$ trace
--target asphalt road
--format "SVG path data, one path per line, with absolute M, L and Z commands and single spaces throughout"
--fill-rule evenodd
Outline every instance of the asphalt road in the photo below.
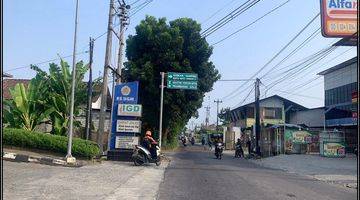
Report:
M 187 146 L 178 152 L 167 154 L 172 160 L 165 172 L 164 180 L 160 185 L 160 189 L 158 195 L 159 200 L 191 199 L 198 200 L 204 199 L 208 200 L 215 199 L 268 200 L 296 199 L 307 200 L 320 200 L 324 199 L 329 200 L 345 200 L 356 199 L 357 195 L 356 190 L 333 185 L 305 177 L 280 171 L 262 167 L 243 159 L 235 159 L 229 155 L 224 155 L 222 160 L 215 159 L 213 153 L 203 149 L 199 146 Z

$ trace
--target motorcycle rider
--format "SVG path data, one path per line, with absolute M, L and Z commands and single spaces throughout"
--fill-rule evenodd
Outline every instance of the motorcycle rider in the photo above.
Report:
M 240 157 L 244 157 L 244 153 L 242 148 L 242 144 L 240 138 L 238 138 L 236 144 L 235 143 L 236 148 L 235 157 L 238 155 L 240 155 Z
M 224 145 L 223 144 L 222 139 L 217 138 L 215 141 L 215 155 L 218 153 L 222 153 L 220 148 L 223 148 Z
M 156 146 L 158 143 L 152 138 L 152 134 L 150 130 L 146 131 L 145 136 L 143 142 L 144 146 L 149 150 L 153 159 L 157 159 Z

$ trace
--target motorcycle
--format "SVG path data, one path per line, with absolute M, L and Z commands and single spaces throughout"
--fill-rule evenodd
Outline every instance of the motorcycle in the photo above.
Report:
M 215 146 L 215 155 L 217 159 L 222 159 L 222 155 L 224 147 L 222 143 L 217 143 Z
M 184 137 L 182 140 L 183 145 L 186 146 L 187 146 L 186 143 L 186 139 Z
M 242 149 L 240 144 L 237 144 L 235 147 L 235 158 L 240 158 L 243 154 Z
M 160 154 L 160 149 L 158 145 L 156 145 L 156 152 L 157 158 L 155 159 L 152 158 L 150 151 L 146 148 L 142 146 L 138 145 L 135 145 L 134 151 L 132 155 L 132 159 L 135 165 L 136 166 L 140 166 L 145 164 L 146 163 L 155 163 L 158 167 L 161 163 Z

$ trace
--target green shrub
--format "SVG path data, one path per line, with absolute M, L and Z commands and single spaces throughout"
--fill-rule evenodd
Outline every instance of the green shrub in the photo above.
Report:
M 25 148 L 46 150 L 52 152 L 66 154 L 67 152 L 67 137 L 63 136 L 46 134 L 38 132 L 32 132 L 21 129 L 4 128 L 3 133 L 3 144 L 6 145 L 21 147 Z M 72 155 L 79 157 L 88 158 L 92 158 L 100 153 L 99 148 L 95 142 L 89 141 L 77 138 L 73 138 L 72 149 Z

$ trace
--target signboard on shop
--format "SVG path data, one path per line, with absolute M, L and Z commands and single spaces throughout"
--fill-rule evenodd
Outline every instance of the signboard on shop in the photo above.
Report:
M 357 31 L 357 12 L 358 4 L 357 0 L 320 0 L 321 17 L 322 33 L 324 37 L 348 37 L 354 35 Z
M 324 146 L 323 150 L 324 152 L 324 156 L 331 157 L 344 157 L 345 155 L 345 145 L 343 143 L 325 142 L 324 141 Z
M 127 136 L 116 136 L 115 144 L 115 148 L 126 149 L 134 149 L 134 146 L 139 144 L 139 137 Z
M 136 133 L 140 133 L 141 131 L 141 121 L 137 120 L 117 120 L 116 128 L 116 132 Z
M 356 91 L 354 92 L 352 92 L 352 103 L 357 103 L 358 101 L 358 92 Z
M 142 113 L 142 105 L 138 104 L 119 104 L 118 107 L 118 116 L 126 116 L 141 117 Z

